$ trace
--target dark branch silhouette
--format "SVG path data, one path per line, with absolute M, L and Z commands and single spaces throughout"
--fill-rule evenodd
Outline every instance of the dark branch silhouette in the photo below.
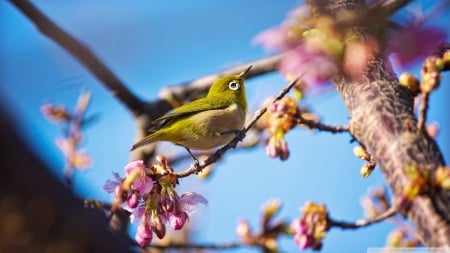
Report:
M 10 0 L 13 5 L 14 5 L 26 16 L 34 23 L 41 33 L 45 35 L 65 49 L 89 70 L 96 78 L 100 80 L 111 93 L 118 98 L 120 102 L 124 103 L 127 108 L 132 112 L 142 111 L 142 109 L 145 105 L 137 96 L 133 94 L 117 76 L 84 45 L 49 19 L 29 1 L 15 0 Z
M 83 202 L 79 199 L 63 184 L 62 179 L 57 179 L 47 164 L 42 161 L 29 145 L 29 140 L 24 138 L 18 131 L 18 122 L 14 122 L 9 114 L 4 113 L 4 108 L 10 108 L 0 100 L 0 137 L 3 142 L 7 144 L 7 150 L 1 153 L 0 165 L 2 169 L 2 175 L 0 179 L 0 215 L 2 219 L 0 246 L 2 252 L 28 252 L 43 253 L 53 249 L 59 252 L 77 252 L 81 253 L 98 252 L 115 252 L 119 253 L 132 252 L 133 242 L 123 234 L 112 233 L 108 228 L 108 222 L 103 215 L 83 208 Z

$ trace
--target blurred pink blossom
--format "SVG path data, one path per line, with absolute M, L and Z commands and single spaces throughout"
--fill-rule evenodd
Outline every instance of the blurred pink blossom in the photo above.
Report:
M 322 84 L 330 79 L 334 75 L 338 72 L 338 68 L 335 62 L 328 56 L 322 53 L 314 52 L 312 53 L 307 51 L 303 46 L 303 43 L 295 48 L 287 52 L 285 56 L 281 60 L 279 68 L 281 72 L 287 76 L 294 76 L 300 73 L 303 74 L 302 79 L 311 87 Z
M 140 224 L 138 227 L 135 237 L 136 242 L 142 247 L 143 247 L 149 244 L 152 240 L 152 231 L 149 225 L 147 224 Z
M 388 52 L 393 54 L 393 61 L 401 66 L 407 66 L 417 60 L 424 58 L 429 55 L 438 48 L 438 45 L 446 39 L 446 32 L 440 28 L 436 27 L 426 27 L 412 26 L 393 34 L 388 45 Z

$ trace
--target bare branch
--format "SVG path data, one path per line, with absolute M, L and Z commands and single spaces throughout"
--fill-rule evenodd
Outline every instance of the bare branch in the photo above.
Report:
M 216 151 L 213 155 L 209 156 L 206 160 L 198 164 L 195 164 L 186 170 L 175 174 L 181 178 L 186 177 L 192 174 L 196 174 L 200 172 L 207 166 L 219 160 L 227 150 L 231 149 L 236 147 L 237 143 L 243 139 L 243 136 L 256 122 L 267 110 L 270 104 L 274 103 L 274 102 L 279 100 L 285 96 L 296 83 L 300 80 L 301 76 L 299 76 L 291 81 L 268 103 L 261 108 L 257 111 L 255 113 L 253 117 L 246 125 L 242 131 L 242 135 L 237 136 L 229 143 Z
M 185 250 L 189 249 L 196 250 L 201 250 L 210 249 L 217 250 L 234 249 L 242 247 L 250 247 L 249 245 L 245 245 L 241 243 L 237 242 L 229 242 L 231 243 L 205 244 L 179 244 L 157 245 L 150 245 L 145 247 L 146 250 L 148 248 L 149 252 L 153 252 L 149 250 L 154 249 L 162 249 L 181 250 Z
M 283 55 L 282 53 L 278 54 L 251 61 L 234 66 L 208 75 L 197 78 L 193 80 L 181 83 L 174 85 L 170 85 L 166 86 L 160 91 L 159 96 L 161 98 L 176 98 L 181 101 L 182 101 L 190 97 L 195 92 L 201 91 L 206 92 L 212 83 L 218 78 L 222 76 L 229 75 L 234 75 L 240 73 L 244 70 L 248 68 L 249 64 L 253 66 L 247 75 L 246 74 L 246 79 L 258 76 L 266 73 L 273 72 L 278 70 L 278 65 Z
M 29 1 L 15 0 L 10 0 L 12 4 L 16 6 L 21 12 L 31 20 L 42 33 L 62 47 L 75 57 L 98 79 L 104 84 L 106 88 L 124 104 L 131 112 L 136 113 L 142 111 L 145 104 L 135 95 L 131 92 L 119 78 L 84 45 L 57 25 L 47 17 Z
M 378 223 L 387 219 L 393 216 L 397 213 L 397 211 L 395 207 L 390 207 L 389 209 L 382 213 L 377 216 L 370 219 L 363 220 L 359 220 L 353 223 L 350 222 L 336 221 L 330 218 L 328 220 L 329 227 L 338 227 L 342 229 L 356 229 L 366 227 L 373 224 Z
M 381 9 L 382 10 L 390 15 L 405 6 L 411 2 L 413 1 L 409 0 L 384 0 L 382 1 L 375 1 L 368 6 L 369 10 Z
M 343 126 L 335 125 L 337 126 L 323 124 L 323 123 L 312 120 L 306 119 L 299 115 L 297 120 L 297 124 L 302 125 L 310 129 L 312 129 L 334 133 L 338 133 L 349 132 L 349 130 L 348 126 Z

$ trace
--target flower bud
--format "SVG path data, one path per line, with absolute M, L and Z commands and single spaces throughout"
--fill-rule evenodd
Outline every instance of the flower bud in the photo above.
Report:
M 437 72 L 428 72 L 423 75 L 423 80 L 421 88 L 422 92 L 429 93 L 438 88 L 439 87 L 440 79 L 440 74 Z
M 139 198 L 140 196 L 138 192 L 134 191 L 128 196 L 127 203 L 130 208 L 136 208 L 138 206 L 139 202 Z
M 373 171 L 375 167 L 372 163 L 365 163 L 362 167 L 360 171 L 360 175 L 365 178 L 369 177 Z
M 407 88 L 412 91 L 414 95 L 417 95 L 420 91 L 420 85 L 419 87 L 420 82 L 419 81 L 415 76 L 408 72 L 405 72 L 400 75 L 399 80 L 400 85 L 401 85 Z
M 242 239 L 250 238 L 251 236 L 251 230 L 249 225 L 247 221 L 243 219 L 241 220 L 239 220 L 236 228 L 236 232 L 238 236 Z
M 143 247 L 151 243 L 152 239 L 152 233 L 151 228 L 147 225 L 149 224 L 143 224 L 141 223 L 138 228 L 136 233 L 135 238 L 136 242 L 142 247 Z
M 171 226 L 174 230 L 178 230 L 182 229 L 184 225 L 187 221 L 189 217 L 188 217 L 187 213 L 183 212 L 180 212 L 170 215 L 169 220 L 169 222 Z
M 448 167 L 442 166 L 438 168 L 435 173 L 435 184 L 439 186 L 443 189 L 446 190 L 450 190 L 450 168 Z
M 263 206 L 263 220 L 267 222 L 269 222 L 272 218 L 275 215 L 279 212 L 281 205 L 281 204 L 280 200 L 275 199 L 270 201 Z
M 443 55 L 442 60 L 443 58 L 444 64 L 445 64 L 444 69 L 449 70 L 450 68 L 450 50 L 447 50 Z
M 158 215 L 153 215 L 151 216 L 150 225 L 153 231 L 157 236 L 160 239 L 164 238 L 164 237 L 166 233 L 166 228 L 162 221 L 160 216 Z
M 355 156 L 363 160 L 369 161 L 370 160 L 370 156 L 365 149 L 361 146 L 356 146 L 355 148 L 354 146 L 353 152 Z

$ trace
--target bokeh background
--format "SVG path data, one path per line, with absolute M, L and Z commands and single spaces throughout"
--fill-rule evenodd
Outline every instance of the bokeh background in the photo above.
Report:
M 132 1 L 80 0 L 61 1 L 41 0 L 32 2 L 57 24 L 84 43 L 125 82 L 133 92 L 146 99 L 156 99 L 161 88 L 168 85 L 173 85 L 241 63 L 267 56 L 267 52 L 252 43 L 254 36 L 265 29 L 279 24 L 290 10 L 302 2 L 295 0 L 276 1 L 236 0 L 205 1 L 199 0 Z M 346 134 L 335 135 L 298 128 L 286 135 L 292 156 L 286 161 L 268 158 L 262 146 L 246 150 L 228 152 L 225 157 L 215 168 L 213 175 L 207 180 L 191 177 L 181 181 L 180 190 L 202 193 L 210 202 L 207 207 L 201 207 L 191 220 L 192 237 L 193 243 L 220 243 L 238 241 L 235 231 L 237 220 L 247 218 L 255 230 L 259 227 L 261 205 L 271 199 L 280 199 L 283 204 L 279 219 L 292 219 L 300 215 L 299 208 L 307 200 L 326 203 L 332 217 L 338 220 L 354 221 L 363 217 L 360 201 L 368 188 L 385 184 L 382 174 L 377 170 L 366 180 L 358 173 L 363 162 L 353 156 L 351 138 Z M 123 167 L 130 159 L 129 149 L 135 138 L 135 126 L 131 114 L 74 58 L 48 38 L 39 33 L 34 25 L 7 1 L 0 1 L 0 97 L 18 121 L 17 127 L 61 180 L 64 158 L 53 142 L 61 133 L 57 126 L 48 122 L 40 112 L 40 106 L 45 103 L 73 106 L 81 91 L 91 91 L 94 98 L 87 114 L 98 114 L 100 119 L 86 129 L 83 147 L 94 159 L 94 164 L 88 171 L 74 174 L 74 191 L 82 197 L 110 201 L 112 197 L 102 190 L 103 183 L 115 170 L 123 174 Z M 365 252 L 368 247 L 382 247 L 394 224 L 385 222 L 365 228 L 351 231 L 331 230 L 326 236 L 322 252 Z M 448 114 L 449 75 L 445 74 L 439 91 L 432 94 L 428 121 L 438 121 L 441 128 L 437 141 L 446 159 L 450 156 L 450 124 Z M 311 95 L 303 102 L 327 124 L 346 124 L 348 114 L 338 94 L 331 89 Z M 271 73 L 247 81 L 248 100 L 251 112 L 257 109 L 266 97 L 273 95 L 287 83 L 279 73 Z M 415 1 L 403 9 L 403 13 L 394 17 L 400 20 L 407 19 L 410 14 L 421 10 L 426 13 L 436 1 Z M 449 10 L 432 17 L 425 25 L 439 25 L 448 31 Z M 283 237 L 279 243 L 283 252 L 299 251 L 290 237 Z M 160 145 L 159 153 L 173 154 L 174 145 Z M 420 63 L 409 67 L 415 74 L 419 73 Z M 175 170 L 185 169 L 190 163 L 178 163 Z M 258 252 L 249 248 L 243 248 L 232 252 Z M 398 73 L 405 69 L 395 67 Z

